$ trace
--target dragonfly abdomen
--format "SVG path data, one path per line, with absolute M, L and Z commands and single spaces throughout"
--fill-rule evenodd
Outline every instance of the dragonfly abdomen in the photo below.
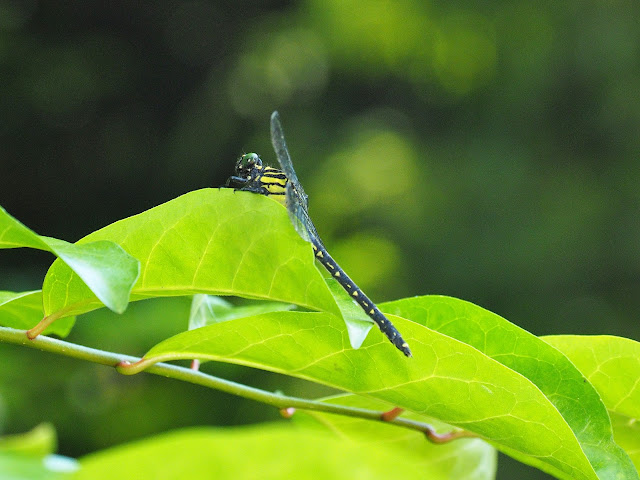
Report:
M 408 345 L 404 340 L 399 332 L 391 322 L 363 292 L 351 279 L 329 254 L 326 249 L 316 238 L 312 237 L 311 240 L 316 259 L 330 272 L 332 276 L 358 304 L 363 310 L 378 326 L 382 333 L 386 335 L 390 342 L 400 350 L 408 357 L 412 356 L 411 352 Z

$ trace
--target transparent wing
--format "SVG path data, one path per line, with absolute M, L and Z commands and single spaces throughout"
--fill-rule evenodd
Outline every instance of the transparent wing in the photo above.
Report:
M 293 189 L 297 202 L 301 203 L 304 208 L 308 210 L 308 197 L 305 193 L 297 177 L 287 148 L 282 126 L 278 112 L 274 111 L 271 117 L 271 138 L 273 147 L 282 170 L 285 174 L 290 184 L 293 184 Z
M 314 225 L 309 216 L 308 211 L 297 199 L 298 197 L 292 184 L 288 183 L 286 191 L 286 196 L 287 208 L 290 219 L 299 235 L 306 241 L 317 244 L 325 248 L 318 234 Z
M 316 230 L 310 218 L 308 211 L 308 197 L 304 191 L 296 175 L 286 144 L 283 131 L 278 112 L 274 111 L 271 117 L 271 133 L 272 143 L 281 168 L 287 177 L 288 181 L 286 191 L 286 203 L 288 212 L 291 220 L 298 234 L 305 240 L 313 243 L 315 241 L 322 245 Z

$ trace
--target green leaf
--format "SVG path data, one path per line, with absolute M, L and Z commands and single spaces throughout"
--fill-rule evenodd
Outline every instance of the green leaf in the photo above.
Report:
M 0 452 L 0 477 L 3 480 L 63 480 L 73 478 L 71 473 L 74 467 L 73 460 L 52 455 L 44 458 L 34 458 L 29 456 L 14 454 L 8 454 Z
M 610 413 L 614 431 L 615 440 L 629 455 L 637 469 L 640 469 L 640 420 L 611 412 Z
M 0 437 L 0 452 L 26 455 L 34 457 L 42 457 L 54 453 L 57 449 L 57 439 L 55 430 L 51 424 L 44 423 L 37 426 L 27 433 Z
M 476 433 L 499 448 L 560 478 L 593 479 L 597 477 L 573 431 L 552 402 L 527 378 L 484 354 L 474 347 L 420 325 L 395 316 L 390 317 L 412 347 L 414 359 L 406 359 L 380 334 L 370 335 L 359 350 L 350 349 L 342 320 L 325 313 L 295 312 L 281 312 L 261 315 L 213 325 L 182 333 L 164 341 L 152 348 L 137 366 L 143 368 L 150 363 L 168 360 L 197 358 L 235 363 L 291 375 L 388 402 L 416 413 L 432 417 Z M 609 468 L 615 472 L 632 472 L 625 478 L 634 479 L 635 471 L 629 461 L 630 471 L 613 462 Z M 599 478 L 615 478 L 605 473 Z
M 48 251 L 55 255 L 71 269 L 105 306 L 118 313 L 122 313 L 128 304 L 130 291 L 138 276 L 139 268 L 138 262 L 119 246 L 111 242 L 102 241 L 83 245 L 72 244 L 56 239 L 38 235 L 11 216 L 0 206 L 0 248 L 9 248 L 28 247 Z M 53 313 L 44 308 L 47 315 Z
M 249 305 L 240 306 L 236 306 L 225 300 L 216 296 L 201 294 L 193 295 L 189 320 L 189 330 L 212 324 L 273 311 L 287 311 L 293 309 L 295 305 L 276 302 L 255 302 Z
M 44 315 L 42 303 L 42 293 L 39 289 L 38 291 L 20 292 L 16 292 L 0 291 L 0 325 L 18 329 L 28 329 L 32 327 L 42 319 Z M 75 321 L 75 317 L 66 317 L 50 325 L 43 333 L 46 334 L 55 334 L 61 337 L 65 337 L 70 331 Z
M 141 262 L 140 276 L 132 291 L 131 299 L 135 300 L 157 296 L 190 295 L 196 293 L 231 295 L 293 303 L 308 308 L 340 313 L 322 277 L 315 267 L 312 249 L 294 231 L 285 209 L 275 201 L 266 197 L 245 192 L 236 192 L 230 189 L 204 189 L 192 192 L 137 215 L 117 222 L 93 233 L 77 243 L 82 245 L 92 241 L 107 240 L 117 243 Z M 54 262 L 45 279 L 43 289 L 46 314 L 80 314 L 102 306 L 75 274 L 61 262 Z
M 27 433 L 0 437 L 0 477 L 4 480 L 61 480 L 71 478 L 69 474 L 78 468 L 76 462 L 72 459 L 52 454 L 58 445 L 54 428 L 49 424 L 41 424 Z
M 624 448 L 633 461 L 637 469 L 640 469 L 640 383 L 640 343 L 629 339 L 611 336 L 588 336 L 562 335 L 542 337 L 543 339 L 564 353 L 576 366 L 598 391 L 609 411 L 613 424 L 616 442 Z
M 374 324 L 373 320 L 365 314 L 361 307 L 356 304 L 351 296 L 349 296 L 338 282 L 334 279 L 330 277 L 325 279 L 340 310 L 342 317 L 345 321 L 351 346 L 354 348 L 360 348 Z
M 629 339 L 611 336 L 592 336 L 560 335 L 558 336 L 546 336 L 542 339 L 564 353 L 598 391 L 608 409 L 617 413 L 631 418 L 640 419 L 640 343 Z
M 49 247 L 43 239 L 7 213 L 5 209 L 0 206 L 0 248 L 5 249 L 26 247 L 49 251 Z
M 382 310 L 400 315 L 464 342 L 527 378 L 541 390 L 566 421 L 587 457 L 600 478 L 615 478 L 619 472 L 624 472 L 624 478 L 638 478 L 637 472 L 626 453 L 615 444 L 609 417 L 603 402 L 593 385 L 585 381 L 583 374 L 561 353 L 548 345 L 545 341 L 518 327 L 499 316 L 468 302 L 448 297 L 428 296 L 411 298 L 383 304 Z M 527 458 L 518 458 L 526 463 Z
M 116 313 L 123 313 L 129 301 L 130 292 L 138 277 L 140 269 L 139 262 L 118 245 L 109 241 L 99 241 L 83 244 L 71 244 L 59 240 L 48 238 L 48 244 L 52 247 L 52 251 L 90 288 L 93 293 L 103 304 Z
M 211 480 L 233 480 L 253 478 L 264 480 L 280 480 L 289 478 L 298 480 L 335 479 L 353 480 L 357 479 L 386 480 L 392 478 L 441 480 L 449 477 L 439 475 L 437 471 L 425 472 L 425 461 L 419 455 L 388 445 L 362 445 L 321 432 L 293 428 L 289 425 L 279 424 L 266 424 L 261 426 L 218 429 L 192 429 L 171 433 L 87 456 L 81 459 L 81 467 L 75 480 L 128 479 L 144 479 L 161 478 L 165 480 Z
M 423 465 L 423 472 L 429 472 L 428 478 L 437 478 L 455 480 L 491 480 L 495 478 L 497 458 L 496 450 L 482 439 L 461 439 L 439 445 L 428 442 L 422 432 L 401 428 L 385 423 L 310 410 L 296 412 L 292 418 L 293 422 L 302 426 L 315 426 L 362 444 L 382 448 L 393 446 L 416 455 Z M 386 411 L 394 407 L 385 402 L 357 395 L 338 395 L 321 400 L 328 403 L 379 411 Z M 441 433 L 450 432 L 453 427 L 430 417 L 404 412 L 403 417 L 428 424 Z

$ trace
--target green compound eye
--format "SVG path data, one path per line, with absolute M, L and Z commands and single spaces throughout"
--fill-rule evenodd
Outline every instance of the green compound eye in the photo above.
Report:
M 252 170 L 257 167 L 259 168 L 262 167 L 262 161 L 259 156 L 255 153 L 248 153 L 241 156 L 238 160 L 236 164 L 235 171 L 237 176 L 244 178 L 248 178 Z

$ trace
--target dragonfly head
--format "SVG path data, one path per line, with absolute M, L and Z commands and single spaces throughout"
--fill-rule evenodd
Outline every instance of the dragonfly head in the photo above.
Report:
M 248 153 L 241 156 L 236 163 L 235 170 L 236 176 L 247 179 L 251 177 L 251 174 L 255 168 L 262 169 L 262 161 L 259 156 L 255 153 Z

